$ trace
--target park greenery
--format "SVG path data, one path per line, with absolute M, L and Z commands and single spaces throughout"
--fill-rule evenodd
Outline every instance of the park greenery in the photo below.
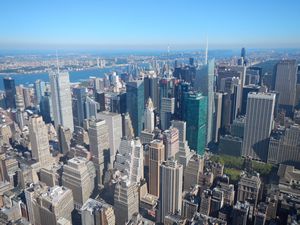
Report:
M 241 172 L 243 170 L 244 160 L 242 157 L 238 157 L 226 155 L 215 155 L 211 156 L 211 161 L 222 163 L 224 166 L 224 173 L 228 175 L 233 182 L 238 180 Z M 252 164 L 253 170 L 259 173 L 261 177 L 266 177 L 271 173 L 276 170 L 275 166 L 274 165 L 262 162 L 254 161 L 253 159 Z

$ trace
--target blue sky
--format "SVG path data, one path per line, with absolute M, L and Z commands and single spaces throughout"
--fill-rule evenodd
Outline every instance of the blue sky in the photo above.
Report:
M 300 47 L 300 0 L 253 0 L 249 1 L 231 0 L 177 0 L 63 0 L 0 0 L 0 49 L 45 48 L 45 49 L 58 48 L 164 48 L 168 45 L 173 49 L 203 47 L 207 36 L 211 48 L 238 48 L 243 45 L 249 48 L 269 48 Z

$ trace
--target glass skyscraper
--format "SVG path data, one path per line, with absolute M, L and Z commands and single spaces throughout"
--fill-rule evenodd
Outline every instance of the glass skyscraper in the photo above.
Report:
M 184 112 L 183 117 L 187 124 L 187 134 L 186 134 L 189 146 L 199 154 L 204 154 L 204 149 L 206 145 L 207 117 L 207 97 L 202 95 L 200 92 L 189 92 L 185 94 L 184 107 Z
M 195 79 L 196 81 L 194 85 L 196 90 L 202 92 L 204 96 L 207 96 L 207 134 L 206 143 L 208 143 L 212 141 L 213 122 L 214 108 L 214 88 L 215 78 L 214 76 L 215 64 L 214 60 L 210 60 L 207 65 L 205 65 L 197 70 L 196 73 L 196 77 Z
M 16 96 L 15 80 L 13 78 L 9 77 L 5 77 L 3 80 L 5 92 L 6 99 L 5 97 L 6 108 L 15 108 L 15 94 Z
M 139 136 L 142 130 L 143 126 L 144 103 L 144 84 L 143 80 L 134 80 L 136 81 L 131 81 L 126 83 L 126 88 L 127 96 L 126 94 L 127 110 L 131 119 L 133 128 L 134 130 L 134 134 L 135 136 Z

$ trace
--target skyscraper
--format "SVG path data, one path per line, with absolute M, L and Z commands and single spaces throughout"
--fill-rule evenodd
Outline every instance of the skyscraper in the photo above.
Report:
M 52 100 L 53 114 L 55 127 L 57 130 L 58 126 L 58 125 L 62 125 L 67 128 L 69 128 L 73 133 L 74 128 L 73 121 L 72 102 L 71 95 L 69 77 L 69 73 L 67 72 L 62 72 L 56 71 L 58 72 L 53 72 L 49 74 L 49 78 L 51 87 L 51 94 Z
M 214 98 L 215 110 L 213 124 L 213 134 L 212 136 L 215 143 L 216 141 L 216 144 L 219 140 L 220 131 L 222 118 L 222 100 L 223 94 L 218 92 L 216 92 Z
M 245 125 L 242 152 L 242 156 L 246 157 L 249 156 L 255 159 L 265 161 L 267 160 L 268 141 L 270 136 L 273 124 L 274 111 L 275 103 L 275 94 L 271 93 L 249 93 L 246 113 L 246 121 Z
M 153 103 L 150 97 L 147 102 L 144 114 L 144 129 L 150 132 L 152 132 L 154 130 L 155 126 L 154 121 L 155 123 L 154 118 L 155 120 L 154 115 L 154 108 Z
M 204 149 L 206 145 L 206 136 L 207 128 L 206 130 L 207 116 L 207 97 L 202 95 L 201 93 L 194 92 L 190 92 L 185 94 L 184 109 L 184 113 L 183 117 L 187 124 L 187 137 L 188 143 L 191 149 L 196 151 L 199 155 L 204 153 Z
M 168 129 L 169 128 L 171 124 L 172 116 L 174 114 L 175 106 L 175 100 L 174 96 L 175 90 L 175 79 L 170 77 L 164 77 L 164 78 L 160 80 L 159 85 L 160 89 L 159 91 L 160 95 L 159 102 L 159 106 L 160 126 L 162 130 Z
M 138 189 L 138 185 L 127 180 L 122 178 L 122 180 L 117 183 L 115 188 L 114 197 L 114 205 L 116 221 L 116 225 L 123 225 L 132 218 L 133 215 L 139 212 L 139 200 Z
M 69 160 L 63 167 L 62 181 L 62 185 L 72 190 L 74 199 L 75 209 L 79 210 L 86 201 L 88 200 L 94 189 L 95 170 L 93 163 L 84 158 L 80 157 L 76 157 Z
M 6 109 L 7 108 L 15 108 L 15 97 L 16 93 L 15 80 L 12 78 L 10 77 L 7 77 L 3 78 L 3 79 L 5 94 Z
M 296 91 L 297 79 L 297 68 L 298 70 L 297 61 L 295 60 L 282 60 L 276 65 L 275 82 L 275 91 L 279 93 L 279 107 L 285 109 L 288 115 L 291 115 L 293 108 L 295 104 Z
M 177 161 L 173 160 L 169 160 L 162 163 L 160 167 L 160 198 L 159 196 L 160 204 L 160 222 L 163 222 L 166 216 L 170 213 L 174 214 L 181 211 L 182 203 L 182 192 L 183 170 L 183 166 L 178 163 Z
M 126 83 L 126 88 L 127 96 L 126 94 L 127 101 L 126 99 L 127 105 L 127 110 L 130 116 L 132 123 L 134 131 L 134 136 L 139 136 L 142 130 L 143 124 L 144 104 L 144 84 L 142 80 L 134 80 L 136 81 L 131 81 Z
M 170 127 L 170 129 L 164 131 L 163 134 L 163 140 L 165 147 L 165 160 L 166 160 L 173 157 L 174 159 L 179 150 L 179 133 L 178 129 L 174 127 Z
M 160 140 L 154 140 L 150 143 L 149 148 L 149 193 L 158 197 L 159 197 L 160 179 L 160 164 L 164 161 L 165 157 L 165 148 L 163 142 Z
M 126 176 L 129 181 L 130 182 L 134 182 L 139 183 L 144 176 L 144 163 L 143 147 L 139 139 L 138 138 L 129 140 L 125 138 L 121 140 L 119 151 L 117 155 L 116 156 L 116 160 L 114 166 L 115 169 L 119 170 L 122 174 L 124 176 Z
M 92 160 L 94 164 L 96 171 L 96 184 L 95 184 L 98 188 L 102 188 L 103 184 L 104 176 L 104 174 L 108 166 L 109 158 L 109 151 L 108 128 L 106 123 L 105 120 L 95 119 L 91 119 L 93 120 L 89 120 L 89 131 L 88 129 L 89 137 L 89 141 L 90 151 L 92 155 Z
M 39 106 L 42 96 L 44 96 L 45 88 L 46 88 L 45 86 L 45 82 L 41 80 L 36 80 L 34 84 L 35 95 L 36 105 Z
M 173 120 L 172 123 L 172 127 L 177 128 L 179 132 L 179 150 L 176 154 L 175 157 L 178 162 L 183 165 L 183 167 L 184 169 L 187 165 L 190 159 L 193 155 L 193 153 L 191 152 L 186 139 L 186 123 L 185 121 Z
M 53 111 L 52 104 L 51 93 L 49 92 L 45 92 L 45 95 L 41 97 L 40 106 L 40 111 L 44 121 L 46 122 L 44 123 L 51 123 L 51 122 L 53 118 Z
M 105 120 L 106 123 L 108 127 L 109 137 L 109 141 L 110 161 L 110 168 L 112 168 L 117 152 L 119 149 L 122 136 L 122 119 L 120 114 L 104 111 L 97 114 L 97 118 L 104 120 Z
M 97 117 L 97 113 L 99 107 L 100 109 L 99 103 L 97 102 L 93 99 L 89 97 L 86 97 L 85 106 L 86 118 L 90 118 L 92 117 L 96 118 Z
M 207 97 L 207 125 L 207 129 L 206 144 L 212 141 L 213 122 L 214 106 L 214 76 L 215 64 L 214 60 L 211 60 L 204 66 L 196 71 L 196 80 L 195 85 L 194 85 L 196 90 L 202 92 L 203 95 Z
M 32 224 L 39 225 L 50 225 L 57 224 L 57 221 L 61 218 L 63 218 L 70 222 L 71 222 L 71 214 L 74 208 L 73 194 L 71 190 L 61 186 L 57 186 L 51 187 L 43 186 L 39 184 L 33 184 L 25 190 L 25 195 L 28 211 L 29 216 L 29 220 Z
M 71 141 L 72 135 L 72 134 L 69 128 L 64 128 L 63 126 L 59 125 L 57 132 L 58 142 L 58 147 L 60 152 L 65 155 L 69 152 L 70 148 Z
M 90 198 L 85 203 L 82 207 L 81 210 L 81 219 L 82 225 L 111 225 L 115 224 L 115 217 L 114 208 L 110 205 L 102 201 L 95 200 Z
M 48 130 L 41 116 L 33 115 L 35 116 L 30 117 L 29 122 L 29 136 L 31 145 L 32 157 L 34 159 L 38 162 L 43 166 L 48 165 L 51 163 L 51 159 L 49 143 L 48 134 Z
M 86 98 L 87 94 L 86 93 L 86 88 L 79 87 L 75 87 L 74 89 L 73 87 L 73 93 L 74 99 L 73 97 L 74 109 L 74 124 L 77 126 L 83 126 L 83 121 L 86 117 L 85 116 L 85 105 L 84 105 Z
M 247 202 L 239 202 L 239 201 L 235 204 L 237 205 L 234 205 L 232 213 L 232 225 L 247 225 L 249 212 L 250 210 L 250 204 Z

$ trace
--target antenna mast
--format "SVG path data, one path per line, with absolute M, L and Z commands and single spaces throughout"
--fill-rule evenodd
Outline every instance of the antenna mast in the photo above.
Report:
M 208 63 L 208 39 L 206 35 L 206 43 L 205 56 L 205 65 L 209 64 Z
M 59 67 L 58 54 L 57 49 L 56 51 L 56 56 L 57 70 L 58 74 L 59 72 Z

